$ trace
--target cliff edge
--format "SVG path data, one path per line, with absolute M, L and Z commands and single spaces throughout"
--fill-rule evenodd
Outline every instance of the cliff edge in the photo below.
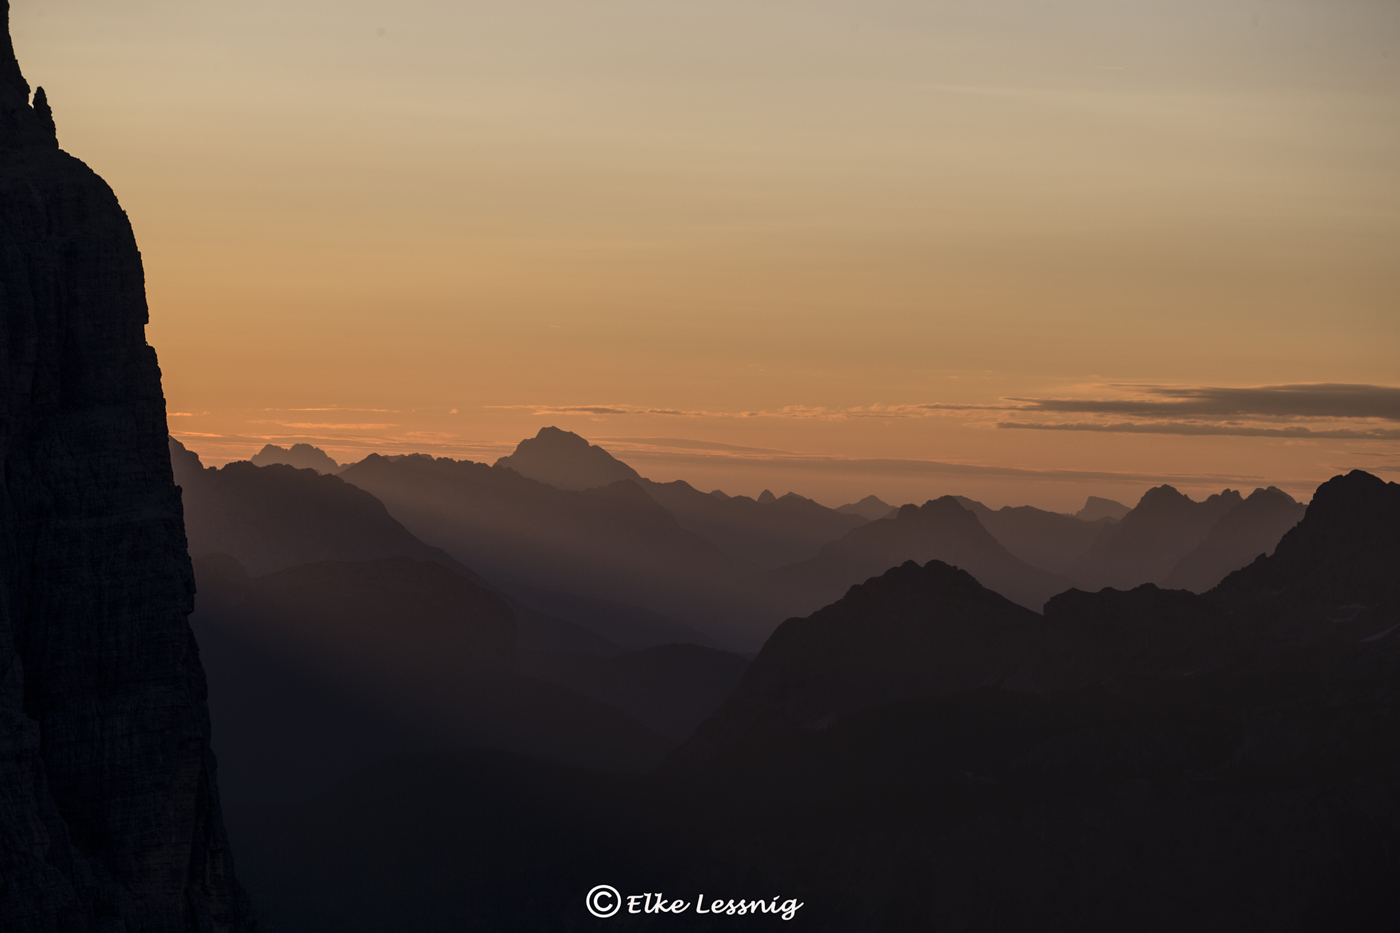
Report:
M 156 354 L 143 337 L 147 314 L 141 258 L 126 216 L 110 188 L 83 163 L 59 150 L 51 109 L 41 88 L 31 97 L 8 37 L 9 4 L 0 55 L 0 481 L 0 926 L 8 933 L 247 931 L 256 929 L 248 903 L 234 880 L 219 806 L 202 668 L 187 618 L 192 608 L 194 584 L 166 443 L 166 418 Z

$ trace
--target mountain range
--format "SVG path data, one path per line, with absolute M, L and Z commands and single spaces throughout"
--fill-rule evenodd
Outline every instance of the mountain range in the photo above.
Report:
M 1037 611 L 1053 594 L 1071 587 L 1070 581 L 1027 564 L 1010 553 L 980 522 L 978 516 L 952 497 L 944 497 L 919 506 L 905 505 L 892 517 L 866 523 L 823 547 L 817 557 L 765 574 L 760 583 L 760 598 L 773 608 L 769 616 L 775 619 L 795 615 L 804 615 L 840 598 L 850 587 L 908 561 L 941 560 L 962 567 L 1015 602 Z
M 376 930 L 408 915 L 421 928 L 488 917 L 491 929 L 595 929 L 578 899 L 604 878 L 626 892 L 665 891 L 667 896 L 788 897 L 803 904 L 792 926 L 812 930 L 1253 929 L 1386 930 L 1400 904 L 1392 879 L 1400 858 L 1400 487 L 1354 472 L 1325 483 L 1278 547 L 1202 595 L 1145 584 L 1130 591 L 1066 592 L 1050 600 L 1043 615 L 1024 609 L 945 562 L 906 563 L 852 588 L 836 603 L 780 625 L 719 710 L 652 775 L 614 778 L 483 755 L 388 760 L 304 807 L 270 812 L 247 836 L 257 871 L 289 879 L 275 898 L 277 911 L 303 918 L 305 930 Z M 383 814 L 368 841 L 336 829 L 356 813 Z M 673 918 L 629 917 L 637 929 L 673 929 Z M 351 894 L 377 879 L 373 898 Z M 480 845 L 460 844 L 475 826 Z
M 577 435 L 552 427 L 542 428 L 535 438 L 523 440 L 512 455 L 499 459 L 495 465 L 565 490 L 588 489 L 623 481 L 633 482 L 673 515 L 681 526 L 743 562 L 768 569 L 814 556 L 821 546 L 862 523 L 864 516 L 829 509 L 809 499 L 790 493 L 780 497 L 766 491 L 759 497 L 729 496 L 718 490 L 705 494 L 682 480 L 660 483 L 645 479 L 631 467 Z
M 630 608 L 641 612 L 630 617 L 640 626 L 671 633 L 664 640 L 745 646 L 752 638 L 732 622 L 723 595 L 744 572 L 745 564 L 679 524 L 675 517 L 629 479 L 582 491 L 561 489 L 521 475 L 508 468 L 417 455 L 391 458 L 372 455 L 342 471 L 339 477 L 375 495 L 413 534 L 440 546 L 499 586 L 558 615 L 607 613 L 625 619 Z

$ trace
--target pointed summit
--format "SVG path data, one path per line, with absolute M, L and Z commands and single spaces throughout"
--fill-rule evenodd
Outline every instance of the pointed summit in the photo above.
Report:
M 835 510 L 840 513 L 858 515 L 872 521 L 883 519 L 897 511 L 896 507 L 884 502 L 874 495 L 870 495 L 854 503 L 850 503 L 839 507 Z
M 643 479 L 635 470 L 600 447 L 591 444 L 579 435 L 552 426 L 541 429 L 535 437 L 521 441 L 512 455 L 497 460 L 495 466 L 510 469 L 532 479 L 566 490 L 581 490 L 601 487 L 625 480 L 639 482 Z
M 33 108 L 30 104 L 30 87 L 23 75 L 16 57 L 9 29 L 9 2 L 4 0 L 5 36 L 0 52 L 0 147 L 14 147 L 32 145 L 58 147 L 52 114 L 45 93 L 41 87 L 35 95 Z

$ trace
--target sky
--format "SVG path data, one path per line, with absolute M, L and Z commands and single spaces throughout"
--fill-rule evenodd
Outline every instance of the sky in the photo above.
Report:
M 314 442 L 344 463 L 378 450 L 493 461 L 546 424 L 577 431 L 650 476 L 740 494 L 795 491 L 834 506 L 872 493 L 896 503 L 961 493 L 986 502 L 1074 510 L 1092 493 L 1130 502 L 1163 481 L 1194 494 L 1275 484 L 1305 499 L 1317 482 L 1354 467 L 1400 481 L 1400 4 L 1367 0 L 804 0 L 593 0 L 306 2 L 302 0 L 11 0 L 12 36 L 27 79 L 48 91 L 62 146 L 97 170 L 122 198 L 144 256 L 151 316 L 147 337 L 160 355 L 172 432 L 212 465 L 250 456 L 266 443 Z

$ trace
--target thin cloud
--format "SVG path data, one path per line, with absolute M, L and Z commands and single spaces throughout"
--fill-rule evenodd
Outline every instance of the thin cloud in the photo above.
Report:
M 262 411 L 273 412 L 281 411 L 290 412 L 310 412 L 335 411 L 377 413 L 401 413 L 400 410 L 396 410 L 372 408 L 350 408 L 335 406 L 328 407 L 300 408 L 266 408 Z
M 1198 436 L 1225 436 L 1324 439 L 1384 440 L 1400 440 L 1400 429 L 1316 429 L 1303 426 L 1274 427 L 1186 422 L 1043 422 L 1010 421 L 996 423 L 999 429 L 1012 429 Z
M 1125 385 L 1111 387 L 1136 391 L 1136 398 L 1097 399 L 1053 398 L 1011 398 L 1007 401 L 1020 403 L 1018 410 L 1029 412 L 1136 415 L 1142 417 L 1204 417 L 1208 418 L 1255 417 L 1278 419 L 1367 419 L 1400 422 L 1400 388 L 1365 384 L 1318 383 L 1244 387 Z
M 273 424 L 280 427 L 289 428 L 323 430 L 383 430 L 399 426 L 394 423 L 314 423 L 271 421 L 254 421 L 246 422 L 252 424 Z
M 733 416 L 725 413 L 642 407 L 627 405 L 584 405 L 562 406 L 538 405 L 502 405 L 500 406 L 485 406 L 490 409 L 505 410 L 526 410 L 541 416 L 585 414 L 590 415 L 635 415 L 639 414 L 693 417 L 716 417 Z
M 770 410 L 724 411 L 675 409 L 627 405 L 507 405 L 486 407 L 499 410 L 524 410 L 543 417 L 577 415 L 604 416 L 615 415 L 622 416 L 643 415 L 714 419 L 746 419 L 765 418 L 840 421 L 856 418 L 925 418 L 941 414 L 968 411 L 1020 411 L 1024 406 L 1000 405 L 960 405 L 929 403 L 910 404 L 839 407 L 792 405 Z
M 617 449 L 661 449 L 704 450 L 721 452 L 764 454 L 791 454 L 795 452 L 780 449 L 752 447 L 680 438 L 652 437 L 598 437 L 592 439 L 595 444 L 609 443 Z

